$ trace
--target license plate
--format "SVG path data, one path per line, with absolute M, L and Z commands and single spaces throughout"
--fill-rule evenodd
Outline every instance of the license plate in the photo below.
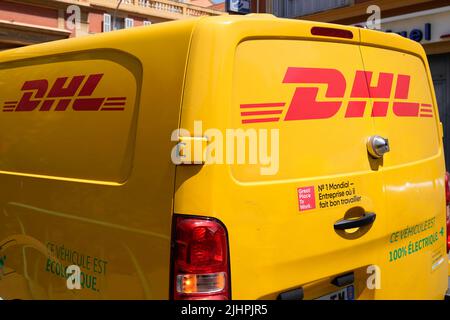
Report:
M 331 293 L 320 297 L 315 300 L 354 300 L 354 286 L 352 285 Z

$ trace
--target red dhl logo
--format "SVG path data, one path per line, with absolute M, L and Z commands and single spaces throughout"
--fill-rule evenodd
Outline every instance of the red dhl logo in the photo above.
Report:
M 3 105 L 3 112 L 22 112 L 33 111 L 37 109 L 40 111 L 66 111 L 69 106 L 75 111 L 123 111 L 126 103 L 126 97 L 111 97 L 91 98 L 94 92 L 102 78 L 104 74 L 93 74 L 89 75 L 80 75 L 71 77 L 69 82 L 69 77 L 61 77 L 56 79 L 49 90 L 49 81 L 45 79 L 27 81 L 21 86 L 22 96 L 19 101 L 6 101 Z
M 369 98 L 374 99 L 371 112 L 371 117 L 386 117 L 390 106 L 394 115 L 400 117 L 433 117 L 433 109 L 430 103 L 409 102 L 408 100 L 411 76 L 400 74 L 396 75 L 396 84 L 394 92 L 394 99 L 390 99 L 395 75 L 390 73 L 379 72 L 378 83 L 374 86 L 369 86 L 374 72 L 357 70 L 355 76 L 349 100 L 346 106 L 345 118 L 363 118 Z M 317 101 L 318 87 L 297 87 L 284 117 L 284 121 L 316 119 L 324 119 L 333 117 L 341 109 L 346 89 L 346 80 L 342 73 L 335 69 L 288 67 L 282 83 L 289 84 L 323 84 L 327 85 L 325 96 L 329 101 Z M 275 122 L 280 121 L 286 102 L 274 102 L 272 103 L 262 103 L 240 104 L 242 123 Z

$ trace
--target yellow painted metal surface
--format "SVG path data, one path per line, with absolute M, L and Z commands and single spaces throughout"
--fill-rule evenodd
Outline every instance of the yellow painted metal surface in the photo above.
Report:
M 0 257 L 4 256 L 0 279 L 0 298 L 102 299 L 115 298 L 165 299 L 169 297 L 171 220 L 173 213 L 214 217 L 224 222 L 229 235 L 232 299 L 274 299 L 280 292 L 303 286 L 306 298 L 317 298 L 339 288 L 330 283 L 334 277 L 354 271 L 355 299 L 411 298 L 442 299 L 447 285 L 447 259 L 444 237 L 439 233 L 445 225 L 444 163 L 438 113 L 426 57 L 421 46 L 397 36 L 345 26 L 336 27 L 352 34 L 352 40 L 311 34 L 312 26 L 334 27 L 326 24 L 273 18 L 268 15 L 250 15 L 246 17 L 216 17 L 164 24 L 2 52 L 0 58 L 0 103 L 13 111 L 0 112 Z M 171 150 L 179 140 L 189 141 L 185 132 L 182 138 L 171 141 L 171 133 L 179 127 L 188 131 L 204 146 L 204 133 L 194 134 L 196 121 L 201 121 L 202 130 L 216 129 L 225 135 L 227 129 L 266 131 L 279 141 L 278 159 L 270 164 L 250 163 L 176 165 L 171 162 Z M 335 221 L 364 212 L 377 213 L 375 222 L 352 233 L 333 230 Z M 81 266 L 85 281 L 82 290 L 68 290 L 60 271 L 73 262 Z M 366 141 L 372 134 L 388 138 L 391 149 L 381 160 L 372 159 L 367 152 Z M 378 289 L 368 288 L 373 265 L 379 269 Z
M 14 101 L 19 104 L 24 93 L 31 92 L 30 100 L 41 100 L 34 110 L 24 111 L 0 112 L 1 136 L 0 184 L 2 189 L 0 197 L 0 241 L 1 253 L 4 257 L 4 267 L 0 276 L 0 296 L 5 299 L 19 298 L 56 299 L 167 299 L 169 290 L 170 236 L 175 166 L 170 163 L 171 131 L 178 127 L 184 74 L 193 20 L 132 30 L 40 45 L 3 52 L 0 59 L 1 103 Z M 86 75 L 76 92 L 63 97 L 48 97 L 57 78 L 67 78 L 63 88 L 70 88 L 71 81 L 79 75 Z M 82 290 L 69 290 L 63 276 L 65 267 L 74 264 L 79 265 L 82 273 Z M 48 81 L 48 91 L 40 97 L 38 90 L 21 90 L 24 82 L 43 79 Z M 91 94 L 82 91 L 87 81 L 87 75 L 104 74 Z M 85 110 L 81 107 L 97 107 L 96 101 L 80 102 L 74 110 L 75 99 L 94 99 L 105 98 L 98 110 Z M 56 111 L 59 101 L 69 98 L 70 102 L 64 111 Z M 41 110 L 43 101 L 54 99 L 54 103 L 49 111 Z

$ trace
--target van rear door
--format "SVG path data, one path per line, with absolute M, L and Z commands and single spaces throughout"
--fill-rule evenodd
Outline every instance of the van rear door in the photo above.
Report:
M 381 259 L 387 233 L 383 185 L 378 163 L 368 156 L 366 142 L 369 137 L 377 133 L 368 112 L 364 113 L 364 103 L 350 98 L 354 87 L 365 83 L 354 83 L 356 72 L 364 69 L 358 42 L 358 32 L 353 31 L 354 41 L 342 41 L 336 38 L 315 37 L 307 40 L 269 39 L 249 40 L 238 44 L 235 57 L 231 127 L 249 130 L 279 130 L 279 162 L 278 171 L 262 173 L 263 165 L 233 164 L 230 169 L 235 193 L 233 203 L 224 204 L 221 210 L 230 232 L 231 267 L 233 293 L 235 298 L 276 298 L 280 292 L 303 286 L 305 299 L 318 298 L 342 289 L 346 285 L 353 284 L 354 294 L 350 298 L 369 298 L 375 295 L 375 290 L 366 290 L 367 269 L 373 273 L 372 265 L 377 265 Z M 356 280 L 338 285 L 340 276 L 352 274 Z M 360 228 L 352 228 L 348 220 L 363 220 Z M 249 284 L 249 274 L 255 281 Z
M 445 264 L 447 260 L 445 246 L 445 236 L 444 161 L 439 118 L 425 55 L 422 49 L 416 47 L 415 54 L 379 46 L 388 44 L 403 50 L 409 46 L 413 46 L 412 42 L 400 38 L 389 43 L 381 40 L 378 32 L 361 30 L 361 50 L 365 72 L 364 76 L 369 88 L 370 102 L 373 107 L 372 113 L 376 133 L 388 139 L 391 150 L 384 156 L 381 164 L 385 191 L 386 208 L 384 213 L 386 225 L 389 231 L 389 236 L 379 248 L 383 253 L 380 298 L 398 298 L 400 292 L 403 299 L 414 298 L 426 299 L 435 298 L 442 299 L 447 285 Z

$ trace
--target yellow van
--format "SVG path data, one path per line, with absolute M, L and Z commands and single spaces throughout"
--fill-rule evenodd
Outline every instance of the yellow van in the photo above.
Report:
M 400 36 L 353 27 L 275 18 L 269 15 L 205 17 L 8 50 L 0 53 L 0 298 L 5 299 L 443 299 L 447 288 L 446 187 L 441 125 L 426 56 L 421 46 Z

